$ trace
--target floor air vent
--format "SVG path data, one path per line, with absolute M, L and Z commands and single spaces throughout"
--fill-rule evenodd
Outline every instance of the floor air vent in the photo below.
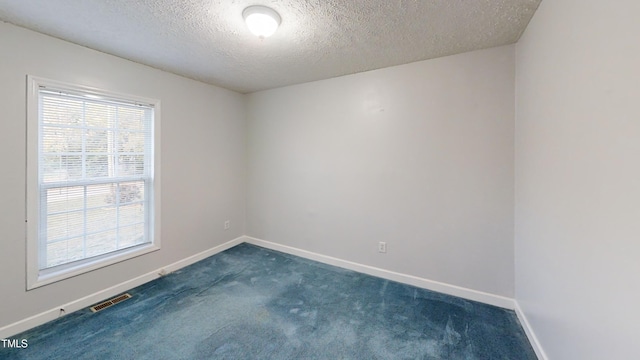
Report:
M 107 308 L 132 297 L 130 294 L 126 293 L 123 294 L 111 299 L 98 304 L 91 307 L 90 308 L 93 313 L 97 312 Z

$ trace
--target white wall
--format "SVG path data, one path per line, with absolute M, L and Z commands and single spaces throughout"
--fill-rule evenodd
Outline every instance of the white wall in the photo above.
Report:
M 507 46 L 251 94 L 248 103 L 248 151 L 247 234 L 257 238 L 358 263 L 508 297 L 513 296 L 513 192 L 514 46 Z M 388 242 L 388 254 L 377 252 L 378 241 Z
M 640 3 L 635 0 L 609 2 L 597 0 L 555 0 L 542 3 L 517 47 L 516 188 L 516 298 L 550 359 L 640 359 L 640 348 L 637 337 L 640 332 L 640 43 Z
M 226 242 L 244 233 L 245 172 L 245 100 L 242 95 L 170 74 L 0 22 L 0 154 L 0 238 L 0 328 L 7 325 L 130 279 Z M 25 148 L 26 120 L 25 107 L 27 74 L 147 97 L 160 99 L 162 108 L 162 204 L 162 250 L 83 275 L 30 291 L 25 292 Z M 232 229 L 223 232 L 223 221 L 231 219 Z

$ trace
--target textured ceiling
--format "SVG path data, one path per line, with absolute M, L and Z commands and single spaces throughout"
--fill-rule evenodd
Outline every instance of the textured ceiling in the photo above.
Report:
M 94 49 L 198 80 L 244 93 L 354 73 L 517 42 L 541 0 L 180 0 L 0 0 L 0 19 Z M 272 37 L 262 40 L 255 37 L 248 31 L 241 15 L 244 8 L 257 3 L 270 6 L 281 14 L 282 25 Z

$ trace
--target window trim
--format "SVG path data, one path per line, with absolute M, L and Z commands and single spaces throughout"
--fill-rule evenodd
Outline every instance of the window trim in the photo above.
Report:
M 160 151 L 161 108 L 160 100 L 148 98 L 80 85 L 73 84 L 27 75 L 26 158 L 26 186 L 25 191 L 26 211 L 25 215 L 26 235 L 26 290 L 30 290 L 105 267 L 159 250 L 161 242 L 161 197 L 160 166 L 161 162 Z M 108 99 L 124 99 L 129 101 L 151 105 L 154 109 L 154 120 L 152 124 L 152 141 L 153 167 L 151 177 L 153 184 L 153 194 L 150 205 L 153 221 L 149 229 L 151 242 L 119 250 L 98 256 L 46 269 L 41 270 L 39 266 L 39 201 L 40 193 L 38 175 L 39 100 L 39 91 L 40 87 L 47 87 L 63 89 L 73 92 L 91 96 L 97 96 Z

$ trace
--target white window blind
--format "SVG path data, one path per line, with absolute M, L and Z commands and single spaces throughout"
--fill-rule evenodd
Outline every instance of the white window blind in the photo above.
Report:
M 88 259 L 153 242 L 153 134 L 154 106 L 124 99 L 88 94 L 70 89 L 40 86 L 38 92 L 38 175 L 39 197 L 38 238 L 38 269 L 47 269 Z

